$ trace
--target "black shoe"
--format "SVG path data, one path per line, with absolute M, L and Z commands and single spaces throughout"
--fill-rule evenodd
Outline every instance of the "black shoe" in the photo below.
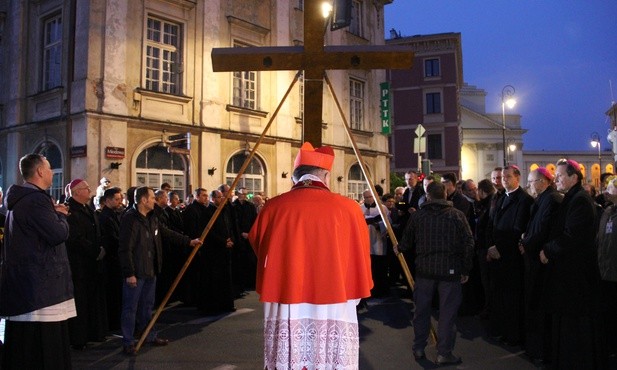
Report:
M 137 352 L 136 351 L 134 344 L 130 344 L 132 345 L 127 345 L 123 346 L 123 354 L 129 356 L 135 356 Z
M 157 337 L 156 338 L 148 342 L 150 344 L 156 346 L 164 346 L 168 345 L 169 341 L 170 340 L 166 339 Z
M 413 353 L 414 359 L 417 361 L 422 360 L 426 358 L 425 351 L 423 350 L 414 350 Z
M 444 355 L 439 355 L 438 354 L 436 363 L 441 366 L 442 365 L 448 365 L 459 364 L 463 361 L 460 357 L 454 356 L 451 352 L 450 354 Z

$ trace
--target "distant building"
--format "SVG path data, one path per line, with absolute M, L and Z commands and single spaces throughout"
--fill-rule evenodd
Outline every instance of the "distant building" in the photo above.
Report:
M 414 67 L 410 70 L 387 70 L 387 78 L 391 85 L 393 114 L 392 134 L 390 137 L 391 171 L 404 172 L 411 169 L 418 169 L 418 155 L 414 153 L 414 145 L 415 131 L 420 123 L 426 129 L 426 149 L 421 158 L 431 161 L 431 170 L 435 172 L 453 172 L 461 174 L 461 114 L 459 100 L 459 90 L 462 86 L 463 76 L 461 41 L 461 33 L 449 33 L 401 37 L 394 31 L 385 43 L 389 45 L 411 45 L 415 51 Z
M 504 127 L 502 113 L 486 113 L 486 91 L 465 83 L 460 90 L 462 146 L 462 178 L 481 179 L 490 177 L 490 174 L 495 167 L 503 167 L 504 160 L 503 141 Z M 521 165 L 523 155 L 522 151 L 523 145 L 522 135 L 528 130 L 521 129 L 521 116 L 517 114 L 506 113 L 505 117 L 506 157 L 506 163 Z
M 231 183 L 291 82 L 296 71 L 217 73 L 212 72 L 211 51 L 214 47 L 290 46 L 303 44 L 303 1 L 145 0 L 141 1 L 9 0 L 0 3 L 0 187 L 21 181 L 16 162 L 27 152 L 42 152 L 51 162 L 55 174 L 51 194 L 59 198 L 65 183 L 78 176 L 96 184 L 103 175 L 110 179 L 113 186 L 149 185 L 155 187 L 167 181 L 181 196 L 200 186 L 210 189 L 224 182 Z M 389 181 L 389 158 L 387 137 L 381 134 L 379 103 L 381 82 L 385 81 L 385 71 L 330 71 L 329 76 L 352 126 L 373 181 Z M 238 186 L 271 196 L 289 190 L 293 160 L 301 144 L 303 106 L 302 101 L 303 87 L 299 82 L 276 118 Z M 330 94 L 324 90 L 323 142 L 335 149 L 336 159 L 332 173 L 332 190 L 354 197 L 361 196 L 366 184 Z M 351 27 L 327 33 L 325 42 L 330 45 L 357 45 L 384 44 L 383 9 L 392 0 L 355 1 Z M 179 136 L 191 134 L 190 149 L 172 148 L 171 136 Z

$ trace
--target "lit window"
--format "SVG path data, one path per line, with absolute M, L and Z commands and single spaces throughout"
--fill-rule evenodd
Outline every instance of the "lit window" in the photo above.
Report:
M 60 15 L 58 15 L 47 19 L 44 23 L 43 65 L 43 87 L 45 91 L 61 85 L 61 73 L 62 51 L 62 19 Z
M 363 191 L 368 188 L 368 184 L 359 164 L 355 163 L 350 169 L 348 174 L 347 189 L 347 196 L 358 201 L 362 199 Z
M 180 78 L 182 69 L 181 60 L 181 26 L 177 24 L 148 16 L 147 25 L 146 50 L 146 59 L 145 82 L 147 90 L 173 94 L 180 94 Z
M 236 187 L 237 188 L 245 187 L 251 194 L 260 193 L 264 192 L 265 175 L 262 163 L 255 157 L 253 157 L 240 179 Z M 227 164 L 225 176 L 226 182 L 229 186 L 232 184 L 248 155 L 241 152 L 232 157 Z

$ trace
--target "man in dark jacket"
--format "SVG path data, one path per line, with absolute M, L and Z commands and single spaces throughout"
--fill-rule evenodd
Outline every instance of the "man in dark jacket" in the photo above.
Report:
M 248 234 L 257 217 L 257 211 L 255 205 L 247 199 L 248 190 L 243 187 L 236 192 L 237 198 L 233 203 L 233 207 L 239 234 L 238 243 L 233 249 L 233 254 L 232 268 L 234 285 L 240 293 L 245 290 L 255 290 L 256 268 L 257 258 L 248 240 Z
M 135 207 L 127 211 L 122 219 L 120 230 L 120 243 L 119 254 L 122 271 L 125 280 L 123 286 L 123 305 L 121 321 L 123 340 L 123 350 L 125 354 L 132 355 L 136 353 L 134 343 L 134 332 L 141 333 L 150 320 L 155 297 L 156 275 L 161 272 L 162 264 L 162 248 L 163 242 L 169 243 L 178 248 L 185 246 L 195 247 L 201 244 L 200 238 L 191 240 L 187 237 L 172 231 L 159 224 L 158 219 L 153 213 L 155 200 L 154 191 L 148 187 L 140 187 L 135 190 Z M 168 341 L 158 337 L 152 332 L 147 340 L 156 345 L 166 345 Z
M 78 316 L 69 320 L 69 329 L 71 344 L 75 349 L 83 349 L 88 341 L 104 341 L 108 329 L 106 305 L 106 295 L 104 281 L 104 264 L 105 250 L 102 246 L 98 217 L 89 205 L 91 191 L 88 183 L 81 179 L 74 179 L 69 185 L 71 196 L 68 200 L 70 212 L 68 217 L 69 227 L 69 238 L 66 243 L 72 274 L 77 315 Z
M 431 303 L 436 289 L 439 293 L 439 327 L 437 348 L 438 352 L 437 363 L 441 365 L 458 363 L 462 360 L 452 354 L 456 337 L 455 320 L 462 298 L 462 284 L 466 282 L 473 263 L 474 240 L 465 215 L 453 207 L 451 202 L 446 201 L 445 186 L 437 181 L 427 186 L 427 201 L 419 211 L 412 213 L 401 243 L 401 249 L 413 249 L 417 255 L 415 261 L 417 278 L 414 293 L 416 310 L 413 322 L 415 335 L 413 347 L 414 356 L 417 360 L 425 358 L 424 350 L 428 340 L 431 312 Z
M 495 211 L 489 224 L 487 257 L 489 261 L 492 288 L 491 295 L 489 332 L 494 337 L 500 337 L 505 344 L 513 346 L 521 344 L 524 339 L 523 321 L 523 289 L 524 285 L 523 276 L 523 258 L 518 247 L 521 236 L 525 231 L 528 223 L 533 198 L 520 187 L 520 172 L 517 166 L 512 165 L 504 168 L 502 173 L 505 192 L 497 204 Z
M 550 339 L 550 317 L 546 318 L 546 313 L 540 304 L 543 287 L 545 279 L 546 267 L 541 263 L 539 255 L 543 246 L 549 239 L 551 224 L 555 219 L 558 208 L 562 198 L 552 184 L 553 176 L 545 167 L 541 167 L 528 174 L 528 184 L 537 198 L 531 208 L 529 221 L 526 231 L 522 236 L 519 247 L 524 259 L 524 275 L 525 333 L 526 353 L 534 364 L 539 365 L 548 361 Z
M 25 181 L 24 185 L 13 185 L 7 191 L 5 205 L 8 210 L 2 254 L 0 285 L 0 316 L 7 317 L 3 350 L 2 369 L 24 369 L 39 368 L 44 364 L 48 368 L 71 369 L 71 362 L 67 320 L 76 315 L 70 268 L 65 243 L 69 235 L 69 227 L 66 217 L 68 209 L 64 204 L 54 205 L 49 194 L 45 190 L 51 186 L 53 175 L 49 162 L 43 155 L 29 154 L 20 159 L 20 171 Z
M 99 218 L 99 222 L 101 230 L 101 239 L 102 245 L 106 252 L 104 260 L 105 264 L 105 272 L 106 276 L 105 280 L 107 295 L 108 324 L 111 330 L 119 329 L 120 325 L 120 318 L 122 302 L 122 281 L 123 281 L 118 254 L 119 244 L 120 218 L 119 220 L 122 204 L 122 193 L 120 188 L 114 187 L 104 191 L 103 202 L 104 206 L 101 211 Z
M 606 360 L 601 345 L 598 308 L 599 275 L 595 239 L 598 227 L 596 209 L 593 199 L 583 188 L 581 182 L 584 178 L 578 163 L 572 160 L 561 160 L 557 165 L 555 178 L 557 190 L 566 193 L 552 225 L 549 241 L 540 252 L 540 261 L 548 265 L 547 280 L 544 292 L 544 305 L 552 317 L 552 325 L 551 366 L 556 369 L 599 369 L 606 368 Z

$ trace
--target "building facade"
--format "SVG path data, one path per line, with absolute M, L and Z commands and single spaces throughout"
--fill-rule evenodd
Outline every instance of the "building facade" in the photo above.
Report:
M 420 124 L 424 127 L 425 147 L 418 146 L 421 153 L 421 160 L 430 160 L 431 170 L 439 173 L 454 172 L 460 175 L 461 165 L 461 139 L 459 92 L 463 79 L 461 33 L 450 33 L 401 37 L 392 29 L 390 39 L 386 40 L 387 45 L 410 45 L 415 52 L 414 67 L 410 70 L 387 70 L 387 78 L 391 85 L 392 105 L 392 135 L 390 136 L 391 166 L 392 171 L 401 172 L 419 168 L 419 156 L 415 147 L 416 130 Z
M 122 188 L 144 185 L 155 187 L 166 181 L 183 196 L 199 186 L 210 190 L 222 183 L 231 183 L 292 81 L 296 71 L 214 73 L 210 56 L 212 49 L 223 47 L 302 45 L 304 0 L 255 0 L 232 1 L 216 0 L 153 0 L 135 1 L 113 0 L 43 0 L 34 2 L 12 0 L 0 3 L 0 82 L 5 87 L 0 92 L 0 187 L 21 181 L 17 166 L 20 156 L 30 152 L 44 153 L 54 168 L 52 195 L 59 197 L 65 184 L 75 178 L 83 178 L 95 185 L 103 175 Z M 388 140 L 380 133 L 379 84 L 385 80 L 385 71 L 328 71 L 337 96 L 345 110 L 373 181 L 389 180 Z M 279 112 L 238 185 L 271 196 L 288 191 L 295 156 L 301 144 L 303 109 L 301 80 Z M 324 89 L 323 142 L 336 150 L 331 189 L 356 198 L 367 186 L 330 93 Z M 360 45 L 383 44 L 383 7 L 392 1 L 353 0 L 353 18 L 350 28 L 326 32 L 325 43 L 335 45 Z M 189 146 L 177 145 L 189 134 Z
M 469 179 L 478 179 L 489 178 L 492 171 L 495 167 L 503 167 L 505 154 L 505 163 L 521 165 L 523 156 L 523 134 L 528 131 L 521 127 L 521 115 L 506 112 L 505 116 L 500 113 L 486 113 L 486 91 L 475 86 L 464 83 L 460 90 L 462 147 L 461 153 L 462 161 L 462 178 Z M 506 145 L 505 152 L 503 146 L 503 140 L 504 134 Z M 494 104 L 499 107 L 501 102 Z

